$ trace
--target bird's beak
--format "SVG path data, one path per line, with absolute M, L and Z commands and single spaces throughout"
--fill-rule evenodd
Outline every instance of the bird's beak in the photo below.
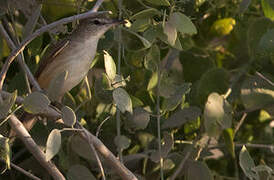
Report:
M 127 22 L 125 20 L 113 19 L 113 22 L 112 20 L 111 24 L 116 25 L 125 24 Z

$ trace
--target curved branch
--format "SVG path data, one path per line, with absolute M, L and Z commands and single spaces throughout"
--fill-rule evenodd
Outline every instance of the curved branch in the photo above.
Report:
M 46 161 L 46 159 L 45 155 L 31 137 L 27 130 L 25 129 L 23 124 L 21 122 L 15 115 L 11 115 L 10 119 L 9 121 L 11 126 L 21 140 L 22 140 L 26 147 L 32 154 L 37 160 L 48 172 L 54 179 L 59 180 L 65 180 L 65 178 L 54 164 L 50 161 Z

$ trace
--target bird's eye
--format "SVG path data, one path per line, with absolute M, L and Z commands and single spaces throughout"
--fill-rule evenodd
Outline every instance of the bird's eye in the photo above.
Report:
M 94 20 L 94 24 L 98 25 L 101 24 L 100 21 L 96 20 Z

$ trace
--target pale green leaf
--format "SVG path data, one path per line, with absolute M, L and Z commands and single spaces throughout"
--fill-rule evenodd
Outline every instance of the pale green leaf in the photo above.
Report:
M 50 103 L 50 101 L 47 96 L 42 93 L 38 92 L 34 92 L 30 94 L 24 99 L 23 105 L 24 109 L 24 110 L 30 113 L 34 114 L 43 113 L 48 107 Z
M 187 34 L 192 35 L 197 33 L 197 30 L 195 26 L 190 19 L 185 15 L 179 12 L 176 12 L 171 14 L 168 21 L 172 26 L 176 28 L 177 31 L 183 33 L 183 34 Z
M 251 180 L 256 179 L 254 180 L 259 180 L 259 176 L 257 172 L 252 170 L 255 168 L 255 164 L 253 160 L 250 155 L 245 146 L 243 146 L 240 152 L 239 158 L 239 162 L 240 166 L 247 177 Z
M 113 91 L 113 98 L 115 103 L 121 112 L 124 113 L 127 111 L 131 113 L 132 113 L 133 109 L 132 111 L 132 102 L 129 95 L 128 94 L 125 90 L 121 88 L 118 88 Z
M 58 152 L 61 146 L 61 134 L 59 130 L 57 129 L 53 129 L 55 130 L 52 130 L 48 137 L 46 145 L 46 161 L 48 161 L 52 159 Z
M 117 148 L 122 150 L 126 149 L 130 146 L 131 140 L 125 136 L 121 135 L 123 136 L 116 136 L 114 140 L 115 144 L 117 147 Z
M 76 122 L 76 116 L 74 112 L 70 107 L 66 106 L 64 106 L 61 110 L 62 118 L 64 122 L 64 124 L 68 126 L 73 127 L 73 126 Z
M 104 51 L 104 61 L 106 73 L 111 81 L 112 80 L 115 78 L 116 74 L 116 67 L 115 63 L 113 59 L 108 53 L 107 51 Z

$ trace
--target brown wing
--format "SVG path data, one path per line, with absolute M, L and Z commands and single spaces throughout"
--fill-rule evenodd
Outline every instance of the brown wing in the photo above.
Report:
M 39 63 L 39 65 L 38 69 L 35 74 L 36 79 L 37 78 L 41 75 L 42 71 L 46 68 L 46 66 L 52 62 L 55 58 L 57 56 L 68 46 L 70 42 L 70 38 L 66 38 L 66 39 L 59 41 L 56 43 L 50 46 L 45 54 Z

